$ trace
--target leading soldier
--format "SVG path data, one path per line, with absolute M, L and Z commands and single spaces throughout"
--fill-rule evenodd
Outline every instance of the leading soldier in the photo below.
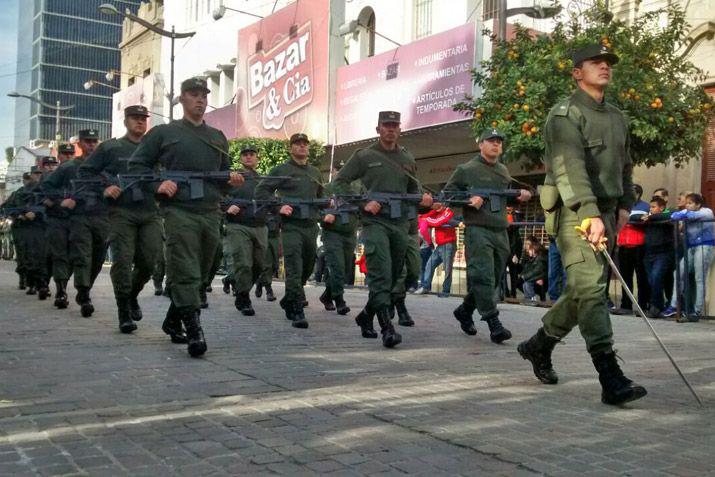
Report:
M 202 181 L 203 197 L 191 199 L 189 186 L 169 180 L 146 184 L 145 191 L 151 195 L 155 193 L 165 198 L 161 204 L 163 210 L 165 231 L 167 237 L 166 248 L 167 283 L 171 286 L 170 303 L 162 328 L 176 343 L 188 342 L 188 353 L 193 357 L 203 355 L 207 348 L 200 320 L 200 289 L 211 265 L 220 240 L 219 224 L 220 220 L 219 200 L 228 188 L 243 185 L 242 175 L 231 172 L 227 184 L 220 184 L 210 181 Z M 203 119 L 207 104 L 208 88 L 205 79 L 194 77 L 181 82 L 180 100 L 184 113 L 183 118 L 164 125 L 155 126 L 144 137 L 129 162 L 129 172 L 150 173 L 160 166 L 167 171 L 182 171 L 203 172 L 228 171 L 231 165 L 228 153 L 228 141 L 222 132 L 207 125 Z M 186 329 L 185 337 L 181 328 L 182 322 Z
M 107 186 L 103 191 L 103 195 L 109 202 L 109 241 L 113 258 L 110 274 L 118 310 L 119 329 L 123 333 L 130 333 L 138 328 L 134 322 L 142 319 L 142 312 L 137 299 L 145 284 L 150 278 L 162 244 L 158 212 L 158 208 L 153 196 L 145 195 L 134 201 L 130 193 L 123 194 L 116 182 L 118 174 L 127 172 L 128 161 L 146 132 L 149 113 L 146 107 L 141 105 L 133 105 L 124 109 L 126 133 L 123 137 L 108 140 L 102 143 L 87 161 L 80 166 L 78 174 L 80 178 L 93 179 L 108 178 Z
M 396 217 L 377 201 L 368 199 L 362 210 L 362 236 L 367 264 L 367 275 L 369 298 L 364 310 L 355 319 L 364 337 L 377 337 L 372 324 L 372 316 L 376 313 L 381 329 L 383 346 L 390 348 L 400 343 L 403 337 L 395 331 L 390 319 L 391 293 L 396 285 L 403 270 L 409 239 L 408 232 L 409 226 L 407 213 Z M 400 132 L 400 112 L 382 111 L 379 115 L 376 130 L 379 136 L 378 142 L 369 147 L 356 151 L 335 178 L 337 192 L 348 193 L 351 182 L 360 179 L 369 197 L 370 193 L 407 194 L 422 194 L 421 206 L 432 206 L 432 196 L 421 193 L 421 186 L 416 177 L 416 164 L 413 155 L 398 144 Z M 408 209 L 405 203 L 400 209 Z
M 627 222 L 630 210 L 635 201 L 629 145 L 628 123 L 623 113 L 605 101 L 605 90 L 611 79 L 612 68 L 619 58 L 605 47 L 593 43 L 574 52 L 572 75 L 578 87 L 571 97 L 555 105 L 548 116 L 544 130 L 546 175 L 540 202 L 547 213 L 546 227 L 548 235 L 554 235 L 567 277 L 564 292 L 543 318 L 543 325 L 533 337 L 517 346 L 522 357 L 531 361 L 536 377 L 545 384 L 557 384 L 558 378 L 551 365 L 551 354 L 556 344 L 578 325 L 599 376 L 602 389 L 602 402 L 615 405 L 635 400 L 646 395 L 646 390 L 626 378 L 618 365 L 613 347 L 613 335 L 606 299 L 608 265 L 604 255 L 593 251 L 607 238 L 606 244 L 612 251 L 616 232 Z M 587 241 L 583 240 L 575 230 L 576 225 L 585 230 Z

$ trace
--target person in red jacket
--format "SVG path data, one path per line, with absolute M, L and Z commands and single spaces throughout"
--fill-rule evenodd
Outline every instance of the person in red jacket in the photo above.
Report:
M 454 220 L 454 214 L 452 210 L 441 205 L 438 208 L 423 215 L 424 221 L 428 227 L 434 230 L 434 242 L 436 246 L 427 263 L 421 281 L 421 287 L 414 293 L 419 294 L 425 294 L 430 292 L 433 278 L 435 270 L 440 264 L 444 264 L 445 277 L 443 282 L 442 289 L 438 296 L 445 297 L 450 294 L 452 278 L 452 269 L 457 240 L 455 227 L 459 225 L 458 221 Z
M 628 223 L 622 228 L 617 237 L 618 253 L 618 267 L 628 287 L 633 291 L 633 275 L 636 274 L 637 286 L 637 297 L 639 304 L 644 310 L 648 308 L 649 300 L 649 292 L 648 277 L 644 262 L 645 250 L 645 230 L 632 223 Z M 640 185 L 634 184 L 637 200 L 632 209 L 629 222 L 640 223 L 640 219 L 649 212 L 649 204 L 641 200 L 643 190 Z M 610 311 L 614 314 L 629 314 L 633 313 L 631 300 L 626 293 L 622 292 L 620 308 Z

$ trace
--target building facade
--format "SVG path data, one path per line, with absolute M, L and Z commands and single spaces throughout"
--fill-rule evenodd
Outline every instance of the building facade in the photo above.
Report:
M 71 110 L 62 113 L 59 132 L 65 140 L 76 134 L 78 130 L 88 128 L 98 129 L 100 137 L 109 137 L 111 126 L 111 95 L 119 85 L 119 80 L 115 79 L 110 82 L 105 79 L 106 72 L 120 68 L 118 44 L 121 38 L 121 17 L 101 14 L 98 9 L 103 0 L 35 0 L 22 3 L 24 7 L 19 9 L 17 78 L 16 89 L 19 93 L 33 96 L 50 105 L 75 106 Z M 15 110 L 15 145 L 19 147 L 35 142 L 43 142 L 54 140 L 56 135 L 55 110 L 43 107 L 29 100 L 18 98 Z M 120 9 L 129 9 L 135 13 L 140 1 L 120 0 L 112 2 Z M 108 82 L 109 86 L 96 85 L 86 90 L 83 84 L 92 79 Z

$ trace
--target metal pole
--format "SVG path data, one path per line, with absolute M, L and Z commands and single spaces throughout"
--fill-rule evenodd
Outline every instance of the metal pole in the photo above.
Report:
M 60 102 L 58 99 L 56 102 L 56 129 L 55 140 L 59 142 L 61 140 L 60 123 Z
M 173 110 L 174 88 L 174 71 L 175 49 L 175 28 L 176 27 L 172 26 L 171 34 L 171 43 L 170 66 L 170 82 L 169 103 L 170 101 L 169 110 L 169 120 L 173 122 Z
M 680 222 L 676 222 L 673 224 L 675 264 L 674 271 L 675 289 L 673 290 L 676 300 L 676 317 L 680 317 L 682 312 L 682 305 L 681 296 L 682 290 L 681 283 L 680 256 L 679 258 L 680 241 L 679 226 Z
M 502 42 L 506 41 L 507 23 L 507 0 L 498 0 L 498 13 L 497 11 L 498 19 L 498 40 Z

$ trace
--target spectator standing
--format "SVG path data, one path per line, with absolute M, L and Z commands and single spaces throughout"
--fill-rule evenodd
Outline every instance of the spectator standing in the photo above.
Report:
M 548 289 L 547 293 L 552 304 L 556 302 L 560 296 L 566 283 L 566 272 L 562 264 L 561 256 L 556 243 L 556 238 L 553 236 L 549 236 L 548 259 Z
M 666 211 L 666 203 L 661 197 L 655 196 L 650 200 L 649 214 L 642 216 L 640 220 L 645 231 L 645 245 L 644 262 L 648 277 L 650 305 L 646 314 L 651 318 L 659 318 L 665 306 L 664 294 L 666 277 L 672 276 L 674 264 L 674 249 L 673 226 L 670 220 L 670 213 Z
M 432 237 L 432 231 L 426 221 L 426 216 L 429 214 L 421 214 L 418 218 L 418 227 L 419 249 L 421 260 L 421 265 L 419 279 L 420 277 L 420 283 L 424 274 L 426 266 L 433 252 L 434 248 Z
M 634 188 L 637 199 L 630 213 L 629 222 L 621 230 L 617 238 L 619 269 L 628 288 L 633 290 L 633 275 L 636 274 L 638 302 L 641 307 L 646 310 L 649 302 L 648 291 L 648 276 L 644 265 L 645 241 L 645 232 L 643 228 L 636 225 L 641 222 L 641 218 L 649 213 L 649 204 L 641 200 L 643 188 L 635 183 Z M 611 311 L 615 314 L 629 314 L 633 313 L 631 301 L 626 292 L 622 292 L 621 304 L 619 309 Z
M 519 274 L 521 270 L 520 263 L 524 247 L 518 227 L 513 225 L 514 222 L 519 220 L 519 212 L 512 207 L 507 207 L 507 220 L 509 224 L 507 231 L 510 249 L 510 258 L 507 263 L 506 273 L 503 275 L 501 284 L 502 300 L 505 298 L 516 298 L 516 295 L 519 282 Z M 507 274 L 509 278 L 507 283 Z
M 421 277 L 421 285 L 415 294 L 424 294 L 430 292 L 434 273 L 437 267 L 441 264 L 444 266 L 445 275 L 441 291 L 438 296 L 445 297 L 451 293 L 452 270 L 457 241 L 456 228 L 459 224 L 454 218 L 454 211 L 440 204 L 437 209 L 432 210 L 422 216 L 424 221 L 428 227 L 434 230 L 435 241 L 436 247 L 427 262 L 423 273 Z
M 699 194 L 693 193 L 686 196 L 686 206 L 685 210 L 675 212 L 671 214 L 671 220 L 685 220 L 685 252 L 687 256 L 687 270 L 685 270 L 685 256 L 680 261 L 680 269 L 684 270 L 685 280 L 694 275 L 695 281 L 695 303 L 691 319 L 687 316 L 679 319 L 678 322 L 698 321 L 700 316 L 704 314 L 707 275 L 713 259 L 713 250 L 715 250 L 715 227 L 713 211 L 705 206 L 703 197 Z M 677 296 L 674 290 L 670 306 L 662 315 L 667 316 L 673 316 L 676 312 Z

